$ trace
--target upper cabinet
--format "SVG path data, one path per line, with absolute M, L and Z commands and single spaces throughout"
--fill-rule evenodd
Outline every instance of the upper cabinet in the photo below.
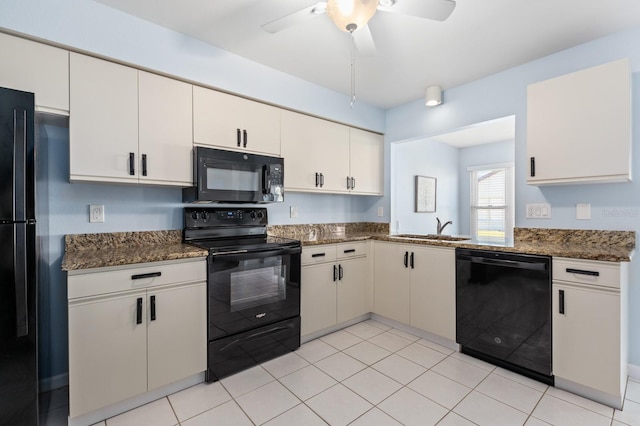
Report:
M 357 194 L 382 195 L 383 191 L 383 159 L 384 153 L 383 136 L 378 134 L 365 131 L 358 129 L 350 128 L 350 191 Z
M 622 59 L 616 61 L 530 85 L 527 91 L 527 154 L 529 162 L 528 183 L 537 185 L 631 181 L 631 83 L 629 59 Z
M 285 188 L 289 190 L 326 192 L 331 193 L 348 193 L 347 182 L 349 175 L 349 127 L 332 122 L 289 111 L 283 111 L 281 124 L 282 138 L 281 144 L 282 154 L 285 160 Z
M 139 149 L 142 165 L 145 169 L 141 170 L 139 177 L 141 182 L 183 186 L 191 186 L 193 181 L 192 160 L 192 85 L 176 80 L 141 71 L 139 71 Z
M 194 86 L 193 91 L 193 143 L 199 145 L 218 147 L 232 150 L 253 152 L 270 155 L 280 156 L 280 109 L 275 107 L 205 88 Z
M 381 195 L 383 191 L 383 144 L 381 135 L 356 129 L 340 124 L 289 111 L 282 111 L 282 155 L 285 159 L 285 186 L 287 190 L 332 193 L 348 193 L 374 195 Z
M 71 52 L 70 60 L 70 181 L 98 181 L 128 183 L 140 182 L 164 185 L 189 186 L 192 182 L 192 142 L 191 119 L 192 96 L 191 85 L 110 62 Z
M 2 66 L 0 66 L 0 87 L 5 87 L 35 93 L 36 110 L 61 114 L 67 114 L 69 110 L 69 52 L 65 50 L 0 33 L 0 50 L 3 54 Z

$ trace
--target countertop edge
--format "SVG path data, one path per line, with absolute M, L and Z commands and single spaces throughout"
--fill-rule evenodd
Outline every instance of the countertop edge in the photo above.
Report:
M 565 247 L 561 249 L 542 245 L 537 248 L 533 247 L 521 248 L 514 246 L 507 246 L 485 245 L 477 243 L 471 243 L 463 241 L 445 241 L 413 239 L 400 237 L 377 235 L 368 235 L 370 236 L 344 237 L 340 237 L 311 241 L 301 240 L 302 247 L 326 244 L 337 244 L 347 242 L 372 240 L 406 244 L 413 244 L 440 247 L 461 248 L 508 252 L 526 254 L 545 255 L 555 257 L 561 257 L 588 260 L 614 262 L 631 262 L 634 250 L 630 248 L 629 255 L 618 255 L 601 251 L 596 253 L 587 253 L 578 249 L 570 249 Z

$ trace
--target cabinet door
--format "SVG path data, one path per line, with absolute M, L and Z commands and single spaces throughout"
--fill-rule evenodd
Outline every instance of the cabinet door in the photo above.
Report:
M 280 156 L 280 109 L 274 107 L 220 92 L 200 87 L 194 85 L 193 98 L 194 111 L 193 126 L 193 140 L 195 144 L 207 145 L 242 151 L 249 151 Z M 245 143 L 245 130 L 246 132 L 246 146 Z
M 535 174 L 529 169 L 527 182 L 537 184 L 624 181 L 630 180 L 631 126 L 631 91 L 629 59 L 624 59 L 529 85 L 527 92 L 527 153 L 529 159 L 535 158 Z
M 70 141 L 70 180 L 110 181 L 115 182 L 138 182 L 139 167 L 134 167 L 134 174 L 130 175 L 130 154 L 134 155 L 134 166 L 137 162 L 138 140 L 138 71 L 132 68 L 71 52 L 70 57 L 70 119 L 69 123 Z
M 446 249 L 422 247 L 411 248 L 407 247 L 413 254 L 413 268 L 411 272 L 411 325 L 453 341 L 456 339 L 455 273 L 455 249 Z
M 392 244 L 376 242 L 375 246 L 374 269 L 375 283 L 374 281 L 374 312 L 386 317 L 406 324 L 410 324 L 410 269 L 404 265 L 405 253 L 406 253 L 408 262 L 408 251 L 404 246 Z
M 383 195 L 383 156 L 384 148 L 382 135 L 351 128 L 350 131 L 350 176 L 355 180 L 354 183 L 353 193 L 364 194 Z
M 367 296 L 368 262 L 368 258 L 362 257 L 350 260 L 342 261 L 338 264 L 341 278 L 337 282 L 337 324 L 349 320 L 365 314 L 368 312 L 366 300 Z
M 301 271 L 301 334 L 303 336 L 336 324 L 336 283 L 333 279 L 334 275 L 334 263 L 304 266 Z
M 571 286 L 554 282 L 552 302 L 553 346 L 553 374 L 558 377 L 614 395 L 620 395 L 621 390 L 620 365 L 621 360 L 620 315 L 620 295 L 615 293 Z M 560 291 L 564 292 L 564 314 L 560 313 Z
M 349 174 L 349 128 L 343 125 L 288 111 L 282 111 L 282 155 L 285 159 L 285 188 L 291 190 L 339 193 L 347 193 L 347 178 Z M 323 186 L 316 185 L 317 181 L 316 174 L 322 174 Z
M 145 308 L 145 291 L 119 296 L 89 299 L 70 303 L 68 312 L 69 318 L 69 390 L 70 417 L 74 417 L 140 394 L 147 391 L 147 348 L 145 319 L 142 315 L 141 323 L 137 325 L 137 311 L 138 299 L 142 305 L 142 313 Z
M 206 370 L 207 339 L 206 328 L 208 324 L 206 302 L 206 282 L 196 284 L 177 287 L 157 289 L 149 289 L 147 293 L 148 301 L 147 317 L 148 365 L 148 389 L 151 390 Z M 150 316 L 155 312 L 155 320 Z M 154 309 L 151 304 L 156 304 Z
M 3 55 L 2 65 L 0 69 L 0 86 L 13 89 L 35 93 L 35 104 L 37 110 L 58 113 L 69 112 L 69 52 L 64 50 L 5 34 L 0 34 L 0 51 Z
M 166 185 L 187 186 L 191 185 L 193 180 L 192 169 L 192 86 L 186 83 L 142 71 L 139 71 L 139 149 L 140 159 L 138 166 L 140 171 L 139 178 L 141 182 L 154 183 Z M 146 158 L 146 176 L 143 167 L 143 154 Z

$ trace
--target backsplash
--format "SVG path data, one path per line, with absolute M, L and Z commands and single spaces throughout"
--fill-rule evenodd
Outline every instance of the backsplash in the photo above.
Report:
M 332 236 L 336 237 L 361 233 L 389 235 L 389 223 L 367 222 L 356 222 L 354 223 L 334 223 L 312 224 L 288 225 L 272 225 L 268 226 L 268 234 L 289 238 L 311 241 L 315 239 L 321 239 L 325 237 Z
M 542 241 L 553 244 L 575 244 L 605 246 L 617 246 L 629 248 L 635 247 L 636 241 L 636 235 L 635 231 L 586 230 L 566 229 L 523 228 L 514 228 L 514 238 L 515 242 L 532 241 Z

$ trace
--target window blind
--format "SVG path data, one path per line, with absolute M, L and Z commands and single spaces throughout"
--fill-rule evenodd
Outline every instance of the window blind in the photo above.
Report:
M 512 167 L 496 166 L 485 166 L 487 167 L 470 170 L 471 190 L 470 214 L 471 224 L 471 234 L 476 241 L 487 243 L 504 243 L 513 237 L 513 176 Z

